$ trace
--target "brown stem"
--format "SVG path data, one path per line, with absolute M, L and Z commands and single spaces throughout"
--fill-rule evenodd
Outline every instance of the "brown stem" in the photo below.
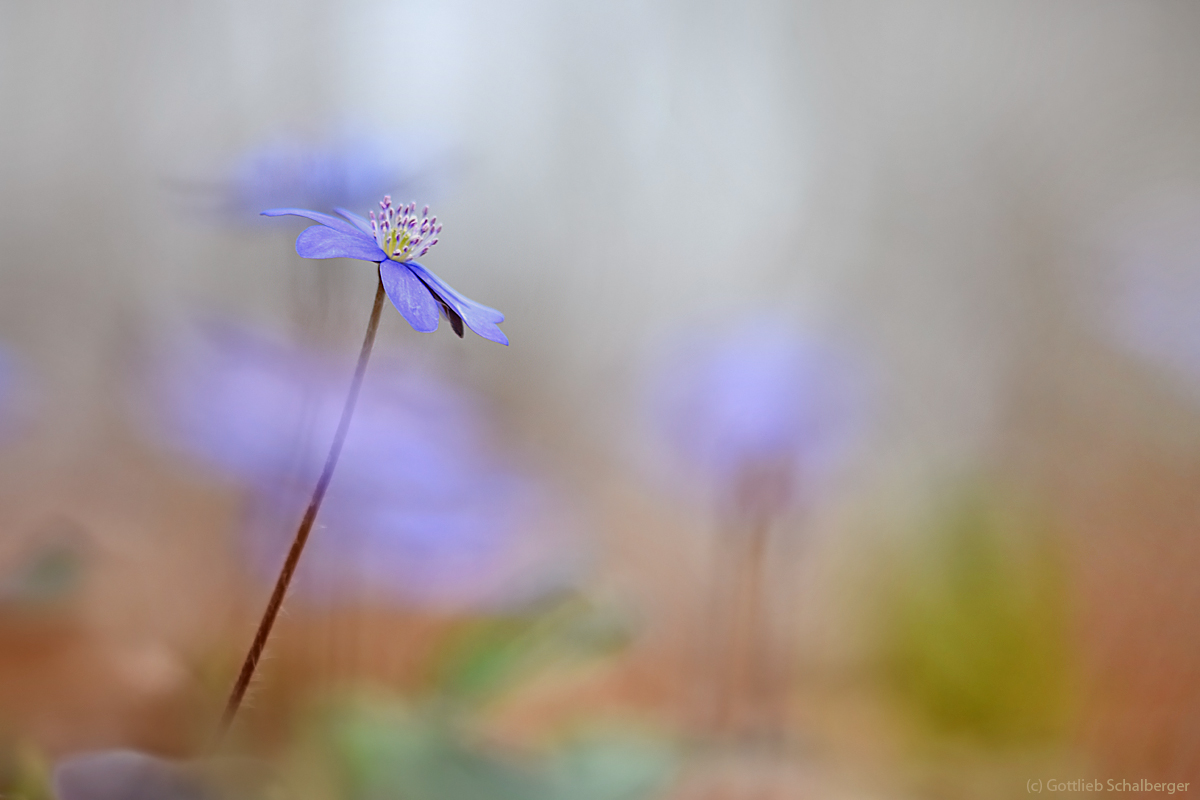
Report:
M 230 694 L 218 728 L 217 741 L 218 745 L 229 730 L 251 681 L 269 636 L 335 470 L 349 428 L 374 342 L 385 295 L 384 287 L 380 278 L 361 351 L 342 412 L 326 461 L 260 622 L 254 639 Z
M 710 708 L 704 723 L 708 733 L 723 737 L 728 727 L 735 693 L 731 684 L 736 674 L 736 657 L 738 613 L 733 608 L 740 600 L 737 552 L 740 530 L 723 525 L 717 532 L 710 567 L 709 606 L 700 626 L 701 637 L 707 647 L 698 663 L 710 665 Z
M 770 519 L 763 515 L 752 515 L 732 522 L 719 533 L 717 544 L 721 551 L 714 560 L 713 607 L 709 616 L 711 629 L 717 631 L 716 650 L 711 656 L 714 667 L 711 725 L 716 736 L 742 738 L 759 732 L 758 727 L 765 727 L 765 705 L 771 702 L 767 690 L 770 653 L 767 586 L 765 578 L 766 560 L 770 531 Z
M 744 698 L 746 709 L 745 729 L 748 734 L 755 737 L 766 732 L 771 715 L 768 682 L 770 649 L 769 586 L 765 580 L 766 557 L 770 527 L 766 519 L 759 519 L 752 523 L 747 544 L 746 563 L 746 585 L 743 664 Z

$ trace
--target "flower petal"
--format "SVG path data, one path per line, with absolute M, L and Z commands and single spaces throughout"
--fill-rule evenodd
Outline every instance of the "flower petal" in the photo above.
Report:
M 385 290 L 392 303 L 413 328 L 419 332 L 430 332 L 437 329 L 439 322 L 438 304 L 428 287 L 403 263 L 388 259 L 380 263 L 380 276 Z
M 504 320 L 503 314 L 497 310 L 472 301 L 454 290 L 438 277 L 418 263 L 410 261 L 406 263 L 409 268 L 429 289 L 461 316 L 466 325 L 481 337 L 505 345 L 509 344 L 507 337 L 495 324 Z
M 386 254 L 380 249 L 375 241 L 356 231 L 350 234 L 322 226 L 311 226 L 301 233 L 296 240 L 296 252 L 304 258 L 350 258 L 378 262 L 386 260 Z
M 460 303 L 475 308 L 484 318 L 493 323 L 499 323 L 504 321 L 505 317 L 500 311 L 472 300 L 459 293 L 432 272 L 415 261 L 407 262 L 416 274 L 424 281 L 432 287 L 443 297 L 453 297 Z
M 346 219 L 363 233 L 374 238 L 374 234 L 369 220 L 346 209 L 339 207 L 335 207 L 334 211 Z
M 357 235 L 360 231 L 345 221 L 334 216 L 304 209 L 290 208 L 280 208 L 261 211 L 260 215 L 274 217 L 288 215 L 303 217 L 322 224 L 340 232 Z M 368 226 L 367 235 L 371 235 Z

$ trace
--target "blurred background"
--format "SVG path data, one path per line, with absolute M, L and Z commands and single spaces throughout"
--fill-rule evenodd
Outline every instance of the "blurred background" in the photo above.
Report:
M 1088 797 L 1087 781 L 1200 782 L 1200 543 L 1200 5 L 1176 2 L 615 2 L 5 3 L 0 26 L 0 786 L 2 797 L 595 798 L 1009 798 L 1039 779 Z M 340 469 L 246 704 L 220 752 L 211 749 L 218 716 L 323 459 L 369 315 L 375 269 L 365 261 L 304 261 L 293 250 L 303 221 L 256 216 L 272 206 L 369 211 L 384 194 L 431 205 L 446 229 L 424 263 L 466 296 L 504 311 L 510 345 L 412 331 L 389 305 Z

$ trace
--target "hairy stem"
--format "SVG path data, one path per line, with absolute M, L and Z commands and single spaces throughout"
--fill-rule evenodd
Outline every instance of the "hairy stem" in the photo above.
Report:
M 218 744 L 229 730 L 251 681 L 314 523 L 338 462 L 353 415 L 374 342 L 385 295 L 381 278 L 377 285 L 374 302 L 358 361 L 330 450 L 326 460 L 257 630 L 256 634 L 230 694 L 218 730 Z

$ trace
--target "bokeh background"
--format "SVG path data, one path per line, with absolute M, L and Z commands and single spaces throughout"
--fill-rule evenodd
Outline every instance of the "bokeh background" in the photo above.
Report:
M 499 2 L 4 3 L 0 30 L 0 795 L 50 798 L 57 767 L 60 797 L 99 797 L 104 780 L 198 780 L 228 796 L 472 798 L 477 797 L 1012 797 L 1036 779 L 1200 782 L 1200 596 L 1200 92 L 1200 6 L 1184 2 Z M 432 204 L 446 230 L 424 263 L 466 295 L 503 311 L 511 346 L 413 331 L 388 307 L 345 461 L 244 713 L 219 756 L 209 747 L 219 712 L 325 448 L 371 304 L 372 265 L 296 257 L 300 221 L 258 218 L 265 206 L 370 209 L 383 193 Z

